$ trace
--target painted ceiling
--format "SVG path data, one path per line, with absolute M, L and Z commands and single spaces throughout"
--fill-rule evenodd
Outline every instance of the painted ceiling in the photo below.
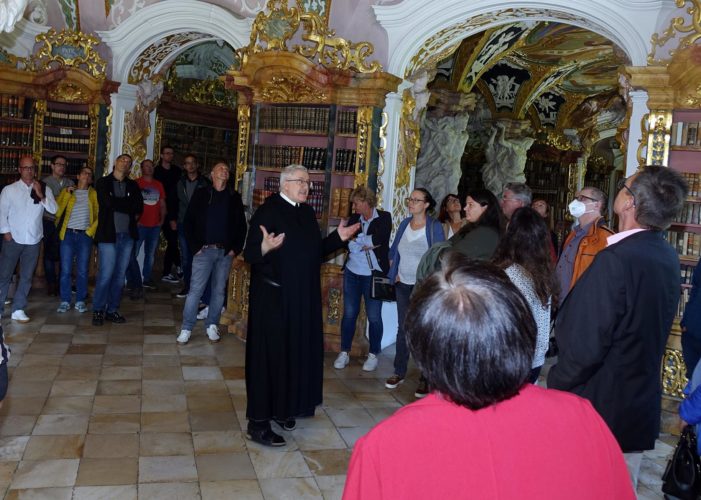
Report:
M 450 59 L 442 62 L 438 69 L 437 82 L 462 92 L 476 92 L 482 94 L 493 116 L 520 119 L 531 117 L 541 126 L 555 127 L 566 122 L 559 113 L 570 102 L 570 110 L 586 99 L 610 99 L 618 90 L 618 68 L 628 63 L 624 53 L 609 40 L 591 31 L 574 26 L 557 23 L 540 22 L 536 23 L 516 23 L 488 30 L 465 39 Z

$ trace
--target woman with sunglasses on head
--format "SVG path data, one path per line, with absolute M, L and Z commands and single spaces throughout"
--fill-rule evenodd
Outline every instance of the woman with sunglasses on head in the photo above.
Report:
M 444 198 L 440 205 L 438 219 L 442 225 L 446 239 L 450 238 L 460 230 L 467 222 L 462 216 L 462 206 L 457 195 L 449 193 Z
M 406 201 L 410 215 L 401 222 L 390 250 L 390 269 L 388 277 L 395 285 L 397 304 L 398 325 L 394 366 L 394 374 L 386 380 L 385 387 L 393 389 L 403 382 L 406 375 L 409 356 L 404 330 L 404 320 L 412 291 L 416 282 L 416 272 L 422 256 L 434 243 L 445 240 L 443 229 L 439 221 L 427 215 L 437 204 L 426 188 L 418 188 L 413 190 L 410 196 Z M 424 397 L 429 391 L 423 376 L 415 393 L 415 397 Z

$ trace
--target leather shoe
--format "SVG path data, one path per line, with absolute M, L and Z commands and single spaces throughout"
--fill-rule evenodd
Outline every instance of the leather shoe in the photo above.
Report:
M 296 429 L 296 420 L 293 418 L 287 418 L 289 419 L 282 420 L 278 420 L 276 419 L 275 421 L 283 430 L 288 431 L 292 431 Z
M 257 430 L 247 429 L 247 438 L 255 442 L 266 446 L 277 447 L 285 446 L 286 442 L 284 438 L 269 428 Z

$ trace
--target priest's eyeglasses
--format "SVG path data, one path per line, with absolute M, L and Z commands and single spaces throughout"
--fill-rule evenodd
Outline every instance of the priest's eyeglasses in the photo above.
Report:
M 296 179 L 286 179 L 285 182 L 294 182 L 301 186 L 307 186 L 311 187 L 312 185 L 312 181 L 298 178 L 294 178 Z

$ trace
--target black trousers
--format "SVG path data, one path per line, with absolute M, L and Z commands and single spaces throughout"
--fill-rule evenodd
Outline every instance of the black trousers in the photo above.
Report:
M 180 254 L 178 244 L 178 235 L 177 230 L 171 229 L 170 224 L 167 220 L 162 227 L 163 234 L 166 241 L 167 245 L 163 261 L 163 276 L 169 275 L 172 271 L 173 266 L 180 266 Z

